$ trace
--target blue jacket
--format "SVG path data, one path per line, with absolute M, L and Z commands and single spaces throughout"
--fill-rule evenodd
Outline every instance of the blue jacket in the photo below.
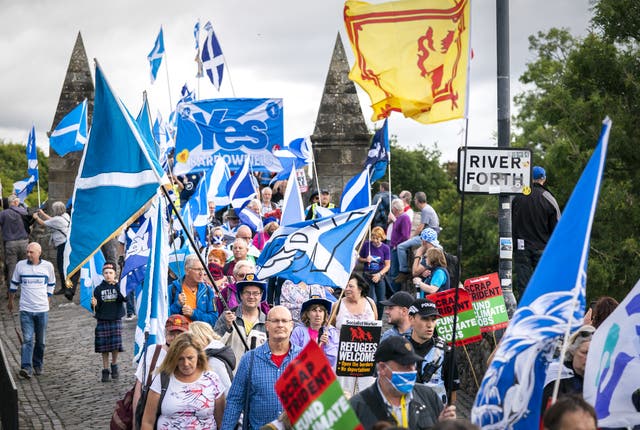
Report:
M 199 283 L 196 295 L 196 306 L 191 317 L 191 321 L 201 321 L 209 323 L 213 328 L 218 318 L 218 313 L 214 303 L 215 299 L 215 294 L 209 286 L 203 283 Z M 182 292 L 182 280 L 175 280 L 169 287 L 169 304 L 170 302 L 169 314 L 182 314 L 182 307 L 178 300 L 179 296 Z

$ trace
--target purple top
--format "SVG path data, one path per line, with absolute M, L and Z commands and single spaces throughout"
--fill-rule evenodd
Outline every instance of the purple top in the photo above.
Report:
M 406 212 L 397 217 L 393 225 L 390 244 L 391 249 L 395 249 L 401 243 L 409 239 L 411 234 L 411 226 L 412 222 Z
M 374 246 L 371 241 L 365 241 L 360 251 L 360 257 L 365 259 L 368 255 L 372 255 L 372 261 L 364 264 L 364 271 L 368 273 L 376 273 L 383 269 L 385 262 L 390 260 L 390 247 L 382 242 L 379 247 Z

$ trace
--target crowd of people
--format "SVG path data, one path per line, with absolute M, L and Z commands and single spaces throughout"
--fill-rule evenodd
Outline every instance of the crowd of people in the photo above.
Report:
M 272 425 L 286 426 L 287 419 L 273 385 L 307 342 L 317 342 L 335 371 L 337 361 L 340 329 L 347 321 L 374 321 L 384 318 L 390 327 L 383 332 L 375 354 L 375 374 L 368 377 L 338 377 L 339 384 L 365 429 L 384 428 L 385 423 L 400 428 L 475 428 L 470 424 L 455 420 L 462 427 L 453 427 L 445 422 L 456 418 L 455 401 L 459 383 L 459 372 L 446 343 L 437 334 L 436 321 L 441 315 L 426 295 L 455 287 L 438 236 L 441 229 L 436 211 L 427 202 L 426 193 L 403 190 L 398 197 L 389 193 L 389 184 L 382 183 L 373 203 L 379 203 L 372 230 L 357 254 L 362 267 L 352 273 L 347 284 L 338 289 L 282 279 L 257 280 L 255 263 L 270 236 L 278 227 L 283 186 L 261 188 L 260 199 L 249 202 L 265 227 L 256 230 L 242 223 L 234 210 L 216 211 L 215 204 L 210 204 L 209 222 L 200 255 L 191 254 L 184 259 L 182 276 L 174 274 L 169 286 L 169 314 L 165 327 L 166 345 L 149 345 L 137 367 L 133 404 L 136 409 L 140 398 L 146 399 L 142 409 L 136 411 L 138 428 L 235 428 L 240 423 L 255 429 Z M 41 258 L 42 250 L 38 243 L 29 241 L 27 215 L 15 196 L 9 198 L 9 207 L 0 213 L 7 269 L 10 275 L 9 308 L 13 312 L 14 295 L 20 290 L 20 318 L 24 340 L 19 377 L 28 378 L 42 374 L 48 309 L 56 278 L 53 264 Z M 117 284 L 122 265 L 108 260 L 102 268 L 103 282 L 95 289 L 92 301 L 96 316 L 95 352 L 102 355 L 101 382 L 119 378 L 118 355 L 122 350 L 122 320 L 134 298 L 121 294 Z M 562 368 L 561 394 L 580 394 L 589 341 L 595 328 L 585 325 L 572 339 L 566 362 L 554 364 Z M 50 216 L 39 210 L 32 218 L 50 231 L 60 278 L 62 280 L 61 254 L 68 235 L 69 219 L 64 203 L 55 202 Z M 544 420 L 544 428 L 561 430 L 564 412 L 594 416 L 588 406 L 570 396 L 550 407 Z M 320 217 L 334 206 L 327 190 L 312 193 L 306 211 L 307 220 Z M 602 321 L 614 306 L 606 300 L 587 314 L 586 324 Z M 181 206 L 186 203 L 198 177 L 190 174 L 179 189 Z M 414 228 L 412 200 L 419 218 Z

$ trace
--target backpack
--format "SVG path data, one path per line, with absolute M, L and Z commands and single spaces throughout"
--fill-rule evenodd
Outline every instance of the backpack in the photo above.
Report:
M 386 230 L 388 223 L 388 218 L 390 207 L 389 192 L 378 193 L 374 196 L 373 201 L 373 205 L 380 201 L 378 205 L 372 221 L 372 228 L 378 226 L 379 226 Z M 392 199 L 397 198 L 396 194 L 392 195 Z
M 459 271 L 460 269 L 458 256 L 444 252 L 445 257 L 447 264 L 447 272 L 448 270 L 450 288 L 456 288 L 459 284 Z
M 204 350 L 208 358 L 216 358 L 224 364 L 231 381 L 233 381 L 233 370 L 236 364 L 236 359 L 232 349 L 228 345 L 220 348 L 208 348 Z

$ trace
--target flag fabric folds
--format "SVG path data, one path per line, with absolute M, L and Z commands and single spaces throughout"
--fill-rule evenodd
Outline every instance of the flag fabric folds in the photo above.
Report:
M 390 158 L 390 151 L 388 135 L 388 121 L 386 118 L 382 127 L 376 131 L 372 139 L 371 145 L 368 152 L 367 158 L 365 161 L 365 167 L 369 166 L 370 178 L 370 182 L 372 183 L 383 177 L 385 175 Z
M 195 49 L 198 50 L 199 50 L 200 45 L 199 44 L 200 27 L 200 23 L 201 22 L 197 21 L 194 26 L 193 35 L 194 35 L 195 43 Z
M 212 84 L 219 90 L 222 82 L 224 67 L 224 57 L 219 43 L 214 32 L 211 22 L 207 22 L 204 29 L 208 32 L 202 49 L 201 59 L 203 64 L 204 70 Z
M 63 118 L 49 136 L 49 142 L 51 147 L 60 157 L 64 157 L 68 153 L 82 150 L 87 139 L 87 99 L 86 99 L 76 107 Z
M 168 263 L 168 248 L 167 239 L 168 226 L 164 216 L 167 212 L 164 198 L 159 196 L 155 199 L 150 211 L 150 215 L 152 235 L 149 260 L 143 284 L 138 286 L 136 290 L 136 312 L 138 316 L 137 324 L 135 333 L 134 360 L 138 361 L 144 351 L 145 333 L 148 333 L 147 345 L 158 344 L 163 345 L 165 341 L 164 333 L 165 323 L 168 317 L 168 287 L 167 283 Z
M 121 292 L 125 297 L 132 291 L 136 291 L 136 289 L 144 280 L 147 264 L 150 257 L 150 253 L 152 229 L 152 223 L 149 217 L 151 212 L 149 211 L 142 215 L 125 230 L 125 249 L 124 264 L 120 278 L 120 288 Z
M 288 181 L 283 200 L 281 219 L 280 222 L 282 226 L 287 226 L 304 221 L 305 214 L 304 213 L 304 205 L 296 176 L 296 169 L 290 169 Z
M 248 155 L 245 159 L 241 169 L 234 174 L 227 183 L 227 193 L 229 197 L 231 205 L 235 208 L 238 209 L 242 208 L 247 201 L 257 196 L 250 169 L 250 158 Z
M 95 101 L 92 128 L 89 139 L 84 149 L 75 184 L 73 198 L 70 230 L 65 249 L 65 273 L 68 278 L 76 271 L 107 241 L 119 233 L 122 228 L 142 213 L 144 207 L 154 196 L 160 183 L 169 183 L 156 157 L 145 141 L 137 125 L 118 97 L 114 95 L 103 74 L 101 67 L 96 63 L 95 80 Z
M 147 58 L 150 64 L 151 81 L 152 85 L 155 81 L 165 51 L 164 44 L 163 35 L 163 31 L 162 27 L 161 27 L 152 49 L 148 55 Z
M 640 343 L 638 339 L 640 335 L 640 280 L 631 291 L 595 332 L 590 343 L 587 359 L 588 365 L 585 370 L 583 394 L 586 400 L 594 406 L 598 420 L 598 428 L 636 428 L 640 423 L 640 414 L 638 410 L 638 402 L 640 402 L 638 378 L 640 371 Z
M 426 3 L 422 0 L 403 0 L 374 4 L 353 0 L 349 0 L 345 2 L 344 15 L 345 25 L 355 57 L 355 63 L 349 75 L 350 79 L 359 84 L 370 95 L 373 111 L 373 121 L 385 118 L 393 111 L 402 112 L 404 116 L 426 124 L 466 117 L 467 82 L 470 46 L 470 0 L 433 0 Z
M 302 138 L 298 138 L 291 141 L 287 147 L 290 152 L 295 155 L 297 159 L 305 165 L 310 164 L 313 160 L 312 143 L 309 137 Z
M 347 282 L 356 260 L 355 246 L 364 238 L 375 211 L 375 205 L 360 210 L 347 212 L 328 217 L 280 227 L 270 238 L 258 259 L 256 276 L 260 279 L 266 279 L 276 275 L 296 283 L 318 284 L 335 288 L 343 288 Z
M 207 201 L 213 201 L 216 206 L 216 211 L 222 209 L 230 204 L 230 200 L 227 191 L 227 185 L 231 177 L 229 169 L 223 157 L 218 157 L 210 174 L 206 172 L 208 185 L 207 197 Z
M 13 183 L 13 193 L 18 197 L 21 202 L 24 202 L 24 200 L 31 192 L 36 183 L 34 176 L 29 177 L 17 182 Z
M 347 182 L 343 191 L 340 202 L 340 211 L 343 212 L 360 209 L 364 208 L 371 205 L 371 199 L 369 175 L 369 170 L 367 166 L 360 174 L 355 176 Z
M 105 261 L 102 251 L 97 251 L 82 268 L 80 274 L 80 300 L 79 298 L 80 305 L 93 314 L 94 310 L 91 304 L 94 289 L 103 281 L 102 271 Z
M 39 174 L 37 154 L 35 130 L 35 126 L 32 126 L 28 137 L 28 141 L 26 149 L 27 167 L 27 172 L 29 176 L 33 176 L 36 183 L 39 179 Z
M 149 107 L 147 96 L 145 91 L 143 98 L 143 104 L 136 118 L 136 122 L 141 132 L 142 137 L 144 138 L 148 146 L 153 149 L 157 157 L 159 157 L 159 149 L 156 143 L 153 134 L 153 127 Z
M 484 429 L 527 429 L 538 428 L 542 399 L 543 384 L 549 363 L 553 358 L 557 340 L 564 336 L 565 347 L 570 333 L 581 326 L 584 313 L 587 265 L 591 230 L 604 169 L 609 133 L 611 122 L 606 118 L 599 142 L 572 193 L 563 214 L 552 235 L 543 255 L 507 328 L 492 362 L 485 374 L 473 406 L 471 416 L 474 423 Z
M 208 205 L 207 196 L 212 170 L 208 170 L 199 180 L 193 195 L 189 198 L 183 211 L 183 218 L 186 224 L 189 229 L 189 233 L 195 235 L 201 246 L 206 246 L 206 227 L 208 223 Z

